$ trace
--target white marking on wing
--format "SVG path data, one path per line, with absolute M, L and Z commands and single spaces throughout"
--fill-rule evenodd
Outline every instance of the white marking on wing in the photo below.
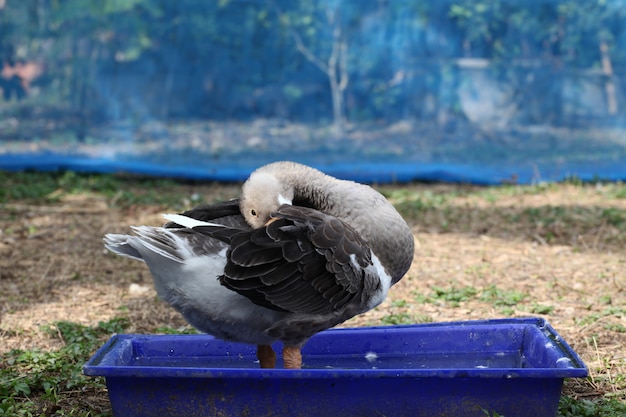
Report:
M 292 205 L 292 201 L 291 200 L 286 198 L 280 194 L 278 196 L 278 201 L 279 205 L 283 205 L 284 204 L 288 205 Z
M 371 253 L 372 265 L 367 267 L 366 269 L 374 268 L 374 272 L 378 277 L 380 281 L 381 287 L 379 292 L 369 301 L 368 306 L 370 310 L 383 302 L 386 297 L 392 281 L 391 276 L 388 275 L 378 257 L 372 252 Z
M 175 214 L 163 214 L 162 216 L 167 220 L 187 228 L 192 228 L 202 226 L 227 227 L 226 226 L 215 223 L 200 221 L 183 215 Z

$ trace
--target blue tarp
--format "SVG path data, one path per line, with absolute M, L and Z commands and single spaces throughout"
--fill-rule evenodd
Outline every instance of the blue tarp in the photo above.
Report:
M 407 162 L 403 161 L 387 162 L 371 162 L 349 161 L 327 164 L 322 162 L 310 161 L 305 158 L 285 158 L 287 159 L 308 164 L 336 177 L 367 183 L 404 183 L 414 181 L 460 183 L 483 185 L 516 184 L 532 184 L 551 181 L 560 181 L 574 178 L 584 181 L 626 181 L 626 161 L 619 161 L 612 163 L 602 162 L 597 164 L 585 163 L 574 165 L 546 167 L 542 170 L 530 163 L 520 167 L 502 166 L 476 166 L 457 164 Z M 45 171 L 69 170 L 79 172 L 102 173 L 128 173 L 142 175 L 197 180 L 204 180 L 234 182 L 245 180 L 252 170 L 263 164 L 281 159 L 265 159 L 261 157 L 255 162 L 239 165 L 236 160 L 208 164 L 198 160 L 196 164 L 172 166 L 146 162 L 87 157 L 75 157 L 56 154 L 12 154 L 0 156 L 0 167 L 5 170 L 12 171 L 32 170 Z

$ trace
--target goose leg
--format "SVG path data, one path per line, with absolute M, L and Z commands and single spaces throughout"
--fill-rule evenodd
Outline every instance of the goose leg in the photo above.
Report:
M 294 346 L 284 346 L 283 350 L 283 354 L 284 368 L 287 369 L 301 369 L 302 363 L 302 358 L 301 351 L 300 347 Z
M 274 368 L 276 363 L 276 355 L 274 351 L 271 346 L 267 345 L 258 345 L 256 355 L 259 360 L 261 368 Z

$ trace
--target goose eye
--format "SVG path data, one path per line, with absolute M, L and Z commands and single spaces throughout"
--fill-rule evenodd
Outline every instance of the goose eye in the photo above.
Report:
M 257 214 L 256 210 L 252 209 L 251 211 L 251 215 L 253 216 L 257 216 Z

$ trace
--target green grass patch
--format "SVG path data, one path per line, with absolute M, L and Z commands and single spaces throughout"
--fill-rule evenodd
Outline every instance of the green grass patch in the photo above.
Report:
M 453 286 L 447 288 L 436 286 L 431 287 L 432 292 L 430 296 L 434 300 L 438 300 L 447 302 L 454 306 L 458 306 L 462 302 L 475 298 L 478 292 L 474 287 L 468 286 L 460 288 Z
M 41 204 L 55 202 L 65 195 L 86 193 L 99 195 L 107 199 L 111 204 L 124 207 L 134 205 L 147 205 L 151 204 L 173 206 L 181 206 L 182 201 L 180 189 L 180 184 L 173 180 L 167 179 L 116 175 L 76 173 L 69 171 L 37 172 L 14 172 L 0 171 L 0 183 L 4 184 L 0 189 L 0 203 L 23 201 Z
M 458 195 L 454 192 L 444 193 L 437 193 L 427 190 L 422 191 L 418 193 L 413 190 L 407 189 L 398 189 L 390 190 L 380 189 L 381 193 L 389 200 L 404 217 L 409 218 L 419 218 L 425 213 L 435 211 L 444 211 L 451 207 L 450 202 Z
M 480 296 L 481 301 L 490 303 L 499 310 L 500 313 L 507 316 L 513 315 L 515 311 L 514 307 L 526 300 L 527 294 L 516 290 L 503 290 L 498 288 L 494 285 L 491 285 L 483 290 Z
M 477 299 L 491 304 L 495 307 L 499 308 L 500 312 L 506 315 L 512 315 L 514 311 L 514 307 L 526 300 L 527 294 L 514 290 L 510 290 L 506 291 L 498 288 L 494 285 L 489 286 L 481 290 L 479 290 L 471 286 L 458 287 L 453 285 L 449 287 L 435 286 L 431 287 L 431 292 L 427 295 L 415 292 L 414 299 L 417 304 L 444 302 L 453 307 L 458 307 L 461 303 Z
M 161 327 L 157 327 L 154 331 L 154 333 L 159 334 L 167 334 L 171 335 L 182 334 L 199 334 L 199 332 L 194 328 L 190 326 L 185 326 L 177 328 L 167 327 L 166 325 Z
M 531 305 L 529 311 L 533 314 L 541 314 L 546 315 L 550 314 L 554 311 L 554 307 L 552 306 L 534 303 L 536 304 Z
M 558 186 L 558 185 L 554 183 L 544 182 L 530 185 L 515 185 L 507 184 L 493 187 L 489 187 L 478 189 L 471 195 L 490 203 L 494 203 L 504 198 L 525 195 L 538 195 L 546 193 Z
M 601 398 L 593 400 L 577 399 L 566 396 L 562 396 L 559 403 L 558 414 L 559 417 L 621 417 L 626 416 L 626 403 L 613 399 Z
M 575 248 L 583 242 L 583 248 L 591 242 L 595 245 L 594 249 L 610 248 L 622 248 L 626 242 L 626 210 L 618 207 L 608 207 L 601 205 L 554 204 L 519 206 L 517 197 L 525 195 L 559 194 L 561 185 L 556 183 L 536 184 L 538 185 L 487 187 L 468 187 L 464 189 L 437 189 L 433 190 L 409 188 L 383 189 L 383 194 L 387 196 L 405 218 L 424 231 L 478 234 L 507 239 L 513 236 L 524 235 L 542 243 L 570 245 Z M 575 190 L 567 189 L 568 193 L 575 193 L 582 199 L 600 196 L 607 201 L 613 199 L 626 198 L 626 185 L 619 183 L 595 185 L 579 182 L 569 183 L 568 187 L 574 186 Z
M 500 307 L 504 306 L 509 307 L 515 306 L 522 302 L 526 298 L 526 294 L 516 290 L 510 290 L 506 291 L 498 288 L 494 285 L 492 285 L 483 290 L 480 298 L 483 301 L 491 303 L 496 307 Z
M 378 325 L 400 325 L 411 324 L 428 323 L 433 322 L 432 318 L 426 315 L 411 315 L 407 313 L 396 313 L 392 314 L 389 314 L 382 317 Z
M 599 312 L 594 312 L 582 317 L 576 319 L 576 324 L 580 326 L 586 326 L 596 322 L 602 318 L 608 316 L 612 316 L 620 318 L 626 317 L 626 307 L 610 305 L 602 309 L 603 310 Z M 621 326 L 616 328 L 621 329 Z
M 407 313 L 399 313 L 397 314 L 392 314 L 386 315 L 381 318 L 381 325 L 393 325 L 410 324 L 414 324 L 415 320 Z
M 106 410 L 101 413 L 91 411 L 78 413 L 73 412 L 73 402 L 67 399 L 78 395 L 77 402 L 83 401 L 82 396 L 88 398 L 90 394 L 106 397 L 104 385 L 102 379 L 85 377 L 82 373 L 82 366 L 104 341 L 114 333 L 123 332 L 128 325 L 128 320 L 124 318 L 117 318 L 106 322 L 100 322 L 96 327 L 89 327 L 74 323 L 64 321 L 45 328 L 52 338 L 60 338 L 65 345 L 58 350 L 46 351 L 38 349 L 26 350 L 11 350 L 0 357 L 0 381 L 0 416 L 33 416 L 37 415 L 94 417 L 109 415 Z

